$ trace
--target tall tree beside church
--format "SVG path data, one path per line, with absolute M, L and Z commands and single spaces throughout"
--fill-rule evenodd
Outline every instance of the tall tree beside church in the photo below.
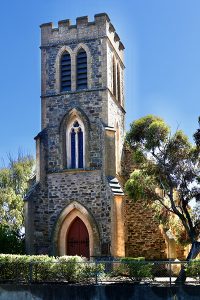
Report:
M 195 145 L 191 144 L 186 136 L 181 130 L 177 130 L 174 134 L 171 133 L 169 126 L 160 118 L 152 115 L 148 115 L 133 122 L 127 135 L 126 139 L 133 152 L 133 158 L 138 167 L 131 175 L 126 184 L 126 190 L 130 197 L 135 201 L 142 199 L 148 203 L 158 203 L 169 216 L 172 214 L 177 216 L 186 231 L 187 239 L 191 244 L 191 249 L 186 260 L 194 259 L 200 251 L 199 233 L 200 218 L 193 218 L 193 214 L 189 203 L 194 199 L 200 202 L 200 147 L 199 128 L 194 135 L 195 141 Z M 183 267 L 177 280 L 185 281 L 185 271 Z
M 1 168 L 0 171 L 0 252 L 8 253 L 14 253 L 19 251 L 20 247 L 19 245 L 21 241 L 21 232 L 24 225 L 23 203 L 23 199 L 27 191 L 28 187 L 28 182 L 32 175 L 33 177 L 33 171 L 34 161 L 32 157 L 19 154 L 17 160 L 14 160 L 10 155 L 9 159 L 9 163 L 8 167 Z

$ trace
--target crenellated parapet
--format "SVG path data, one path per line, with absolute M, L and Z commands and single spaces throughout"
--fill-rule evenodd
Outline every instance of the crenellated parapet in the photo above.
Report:
M 71 21 L 69 19 L 58 21 L 58 27 L 54 27 L 53 22 L 41 24 L 41 47 L 53 46 L 61 43 L 61 42 L 66 43 L 75 41 L 80 40 L 80 41 L 101 38 L 108 38 L 116 51 L 120 58 L 122 58 L 122 54 L 124 47 L 118 35 L 115 30 L 114 26 L 112 25 L 108 16 L 106 13 L 104 13 L 94 15 L 94 21 L 90 22 L 88 19 L 88 16 L 78 17 L 76 20 L 76 24 L 71 24 Z

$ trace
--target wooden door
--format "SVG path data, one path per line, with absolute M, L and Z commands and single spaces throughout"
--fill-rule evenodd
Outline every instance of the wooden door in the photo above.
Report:
M 81 219 L 77 217 L 76 217 L 74 221 L 72 223 L 69 230 L 67 237 L 67 255 L 76 255 L 83 256 L 89 258 L 89 236 L 88 231 L 85 225 Z

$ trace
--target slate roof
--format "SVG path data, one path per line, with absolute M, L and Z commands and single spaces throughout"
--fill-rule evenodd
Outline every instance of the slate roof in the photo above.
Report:
M 123 190 L 117 178 L 113 177 L 109 177 L 108 179 L 109 183 L 109 187 L 110 186 L 112 191 L 114 195 L 119 195 L 123 196 L 124 194 Z

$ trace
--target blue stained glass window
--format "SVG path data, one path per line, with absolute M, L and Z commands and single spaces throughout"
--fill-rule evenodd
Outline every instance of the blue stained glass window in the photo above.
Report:
M 78 134 L 78 168 L 83 168 L 83 131 L 82 133 L 81 129 L 79 129 Z
M 72 124 L 69 134 L 70 152 L 69 158 L 67 162 L 70 168 L 73 169 L 80 168 L 84 168 L 84 125 L 79 123 L 78 119 L 77 121 L 76 119 Z
M 74 128 L 71 133 L 71 168 L 74 169 L 76 168 L 76 146 L 75 139 L 76 133 L 74 132 Z

